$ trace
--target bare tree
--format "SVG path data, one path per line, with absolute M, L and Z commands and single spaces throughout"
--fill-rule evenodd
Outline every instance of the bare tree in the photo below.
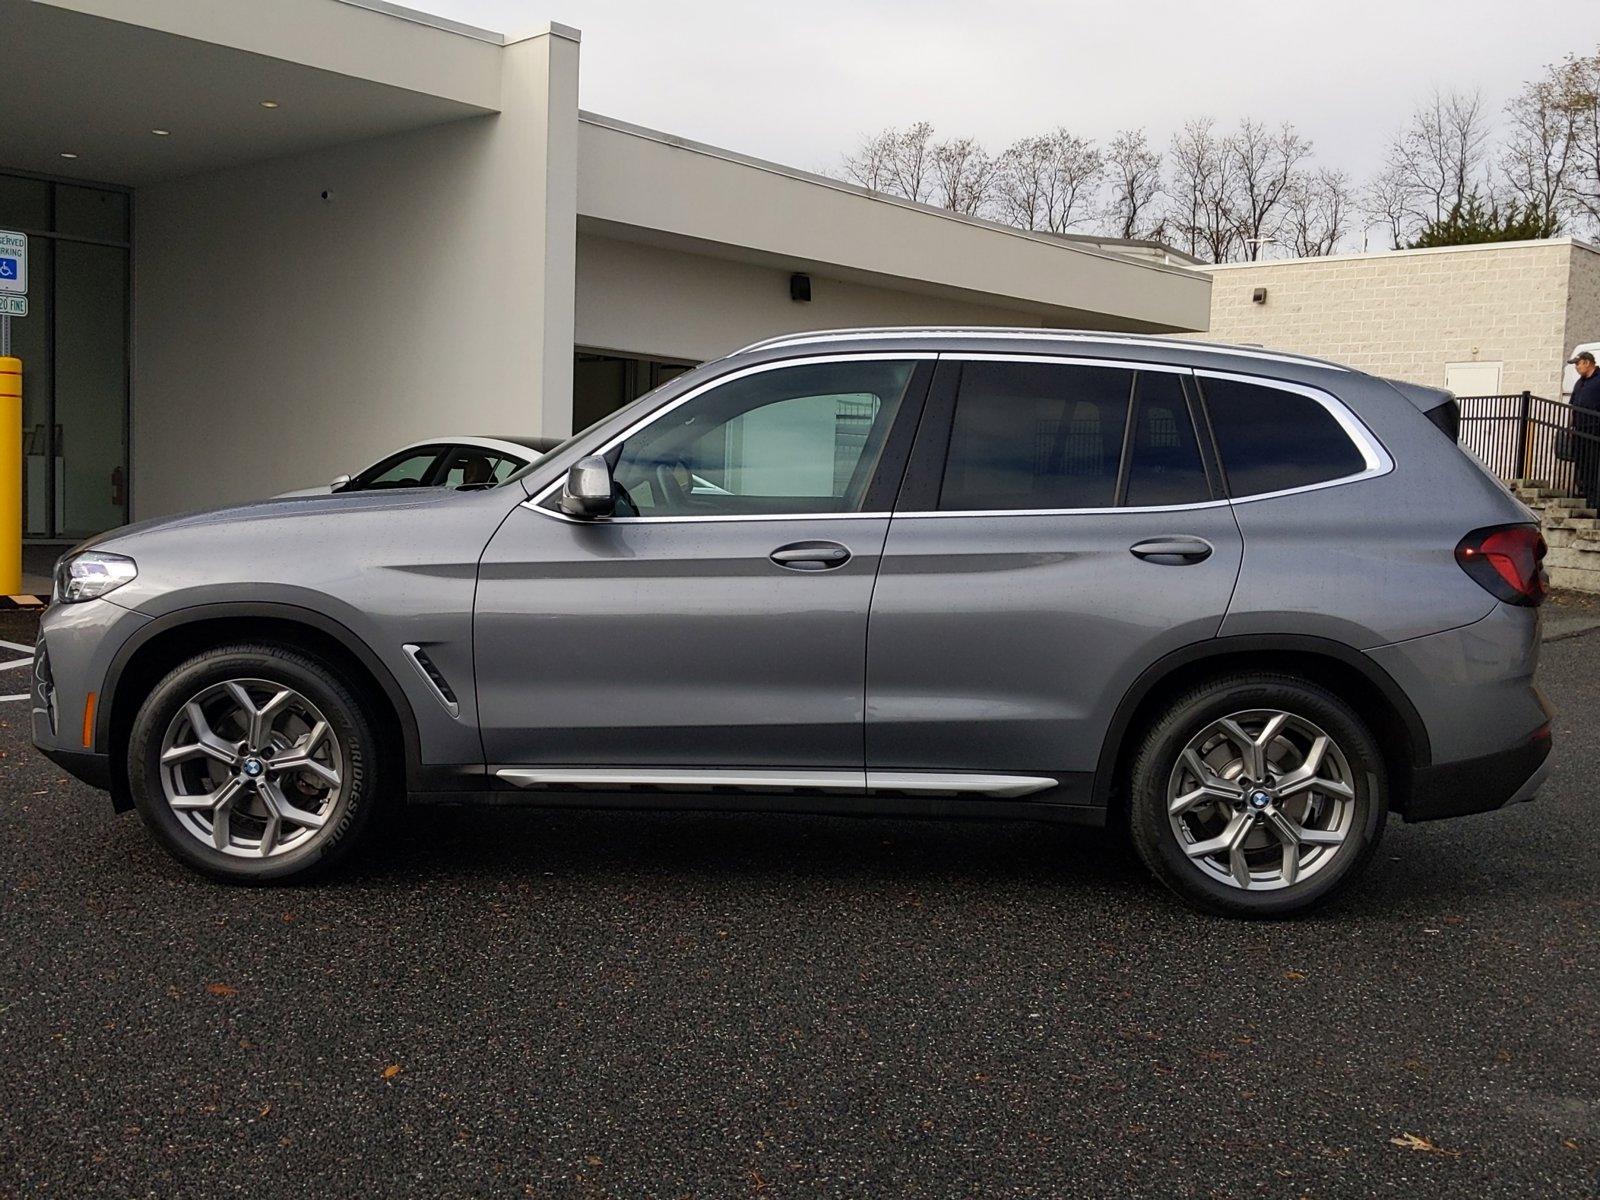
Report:
M 1260 257 L 1265 245 L 1275 240 L 1283 219 L 1286 194 L 1300 164 L 1310 154 L 1310 146 L 1287 122 L 1276 130 L 1247 118 L 1223 143 L 1223 155 L 1232 168 L 1230 174 L 1234 192 L 1233 204 L 1239 244 L 1244 257 L 1252 260 Z
M 995 188 L 997 208 L 1002 219 L 1023 228 L 1063 233 L 1090 216 L 1104 169 L 1101 153 L 1091 142 L 1059 128 L 1047 135 L 1023 139 L 1010 146 L 999 159 Z
M 1558 83 L 1557 103 L 1567 110 L 1572 121 L 1571 158 L 1563 183 L 1563 190 L 1570 210 L 1578 214 L 1591 226 L 1600 226 L 1600 50 L 1593 55 L 1570 59 L 1553 70 Z
M 1417 224 L 1411 212 L 1407 185 L 1399 172 L 1391 165 L 1386 165 L 1368 183 L 1361 197 L 1360 209 L 1368 224 L 1382 226 L 1391 249 L 1399 249 L 1404 246 Z
M 1296 257 L 1317 257 L 1336 253 L 1347 234 L 1355 204 L 1348 177 L 1344 171 L 1320 168 L 1314 171 L 1297 173 L 1286 190 L 1284 232 L 1285 242 Z
M 1129 130 L 1116 133 L 1104 156 L 1109 196 L 1104 216 L 1110 232 L 1115 236 L 1126 238 L 1148 236 L 1152 231 L 1152 212 L 1161 182 L 1161 154 L 1149 147 L 1144 130 Z
M 927 199 L 932 185 L 932 158 L 931 143 L 933 128 L 929 122 L 918 122 L 902 130 L 892 127 L 865 138 L 855 154 L 846 156 L 842 167 L 847 178 L 865 187 L 920 202 Z
M 1570 202 L 1566 180 L 1574 158 L 1579 108 L 1570 102 L 1565 67 L 1550 68 L 1545 78 L 1524 84 L 1523 90 L 1506 105 L 1507 128 L 1500 160 L 1503 178 L 1514 199 L 1553 229 L 1560 227 Z
M 1385 168 L 1398 186 L 1412 222 L 1421 225 L 1442 221 L 1483 185 L 1489 136 L 1489 119 L 1479 92 L 1442 92 L 1435 89 L 1427 101 L 1417 108 L 1390 145 Z
M 1167 227 L 1192 256 L 1215 262 L 1229 261 L 1238 243 L 1232 164 L 1210 118 L 1198 118 L 1187 123 L 1174 138 L 1167 157 L 1171 168 L 1168 189 Z
M 864 136 L 856 152 L 844 156 L 842 167 L 845 178 L 871 190 L 882 192 L 888 190 L 890 173 L 889 163 L 894 153 L 897 135 L 892 128 L 875 134 Z
M 996 163 L 976 139 L 965 137 L 941 141 L 932 147 L 930 165 L 932 184 L 931 202 L 956 212 L 971 215 L 983 214 L 991 206 L 996 170 Z

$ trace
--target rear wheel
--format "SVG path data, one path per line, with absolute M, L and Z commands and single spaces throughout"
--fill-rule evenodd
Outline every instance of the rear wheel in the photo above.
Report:
M 1323 903 L 1351 881 L 1375 850 L 1387 813 L 1385 767 L 1375 740 L 1352 708 L 1328 690 L 1295 677 L 1253 673 L 1226 677 L 1198 687 L 1171 703 L 1147 734 L 1132 767 L 1130 828 L 1135 848 L 1147 866 L 1186 901 L 1210 911 L 1243 916 L 1282 917 Z
M 157 685 L 134 719 L 128 754 L 130 785 L 137 807 L 149 827 L 179 860 L 215 878 L 238 882 L 267 882 L 300 878 L 332 864 L 350 850 L 369 821 L 376 803 L 379 759 L 376 732 L 352 690 L 328 666 L 303 653 L 269 644 L 223 646 L 203 653 L 178 666 Z

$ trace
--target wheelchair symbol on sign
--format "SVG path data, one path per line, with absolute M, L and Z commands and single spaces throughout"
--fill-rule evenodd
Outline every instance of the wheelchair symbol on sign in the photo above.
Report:
M 0 258 L 0 279 L 16 280 L 18 276 L 18 267 L 16 259 L 8 258 Z

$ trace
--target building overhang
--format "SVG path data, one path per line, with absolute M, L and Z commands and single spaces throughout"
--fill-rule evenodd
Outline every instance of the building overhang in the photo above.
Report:
M 1209 325 L 1211 280 L 1199 272 L 1119 254 L 890 197 L 838 181 L 585 112 L 579 124 L 578 210 L 580 231 L 700 254 L 1036 313 L 1046 325 L 1146 332 L 1201 331 Z
M 0 95 L 0 162 L 11 169 L 134 186 L 499 111 L 504 46 L 496 35 L 424 19 L 393 6 L 308 0 L 208 0 L 204 3 L 162 0 L 0 0 L 0 38 L 10 49 Z

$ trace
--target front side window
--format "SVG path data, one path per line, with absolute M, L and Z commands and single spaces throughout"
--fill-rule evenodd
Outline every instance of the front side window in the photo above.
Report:
M 1300 393 L 1231 379 L 1203 376 L 1200 382 L 1231 495 L 1240 497 L 1270 493 L 1346 478 L 1366 470 L 1366 458 L 1332 413 L 1316 400 Z
M 916 364 L 910 361 L 861 360 L 797 365 L 756 372 L 709 390 L 672 409 L 627 440 L 614 452 L 613 478 L 617 489 L 617 516 L 781 515 L 858 512 Z

